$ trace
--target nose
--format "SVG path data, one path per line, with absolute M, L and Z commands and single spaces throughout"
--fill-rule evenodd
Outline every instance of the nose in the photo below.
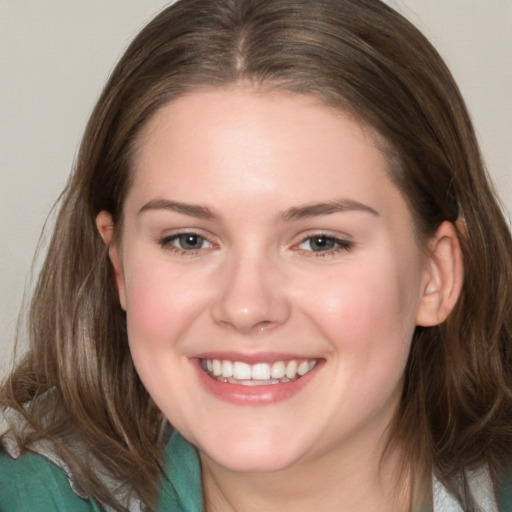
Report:
M 215 322 L 222 326 L 232 328 L 244 335 L 269 330 L 286 322 L 289 318 L 291 309 L 286 290 L 284 275 L 277 262 L 272 263 L 269 259 L 253 254 L 230 258 L 219 271 L 219 285 L 217 294 L 212 307 L 212 315 Z

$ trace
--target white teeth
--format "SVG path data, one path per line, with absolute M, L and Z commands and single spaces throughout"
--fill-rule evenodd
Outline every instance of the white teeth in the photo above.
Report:
M 271 377 L 275 379 L 280 379 L 286 376 L 286 366 L 284 362 L 282 361 L 278 361 L 274 363 L 273 364 L 271 368 Z
M 239 361 L 233 363 L 233 377 L 238 380 L 250 380 L 252 375 L 251 365 Z
M 315 367 L 317 362 L 315 359 L 307 360 L 302 360 L 276 361 L 273 363 L 268 363 L 262 362 L 251 365 L 245 362 L 215 359 L 203 359 L 201 364 L 204 371 L 219 380 L 249 386 L 285 383 L 301 377 L 309 372 Z
M 301 376 L 305 375 L 309 370 L 309 362 L 307 361 L 302 361 L 299 365 L 297 371 L 297 373 Z
M 255 380 L 267 380 L 271 378 L 270 365 L 267 363 L 259 363 L 252 366 L 252 379 Z
M 295 360 L 291 360 L 288 364 L 286 368 L 286 376 L 290 379 L 292 379 L 296 377 L 297 371 L 297 363 Z
M 212 369 L 214 376 L 220 376 L 222 373 L 222 368 L 220 360 L 214 359 L 212 363 Z
M 224 360 L 222 363 L 222 376 L 227 378 L 228 377 L 232 377 L 233 375 L 233 366 L 232 362 L 228 360 Z

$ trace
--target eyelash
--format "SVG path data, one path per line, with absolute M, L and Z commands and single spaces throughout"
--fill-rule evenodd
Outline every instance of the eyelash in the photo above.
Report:
M 324 233 L 315 233 L 304 238 L 294 247 L 298 247 L 300 251 L 306 254 L 310 257 L 322 257 L 333 256 L 340 252 L 349 252 L 353 247 L 353 242 L 335 237 Z M 210 249 L 214 244 L 205 237 L 195 232 L 191 231 L 189 232 L 180 232 L 172 235 L 166 236 L 158 240 L 159 245 L 163 248 L 181 255 L 193 256 L 197 254 L 206 247 L 200 247 L 196 249 L 186 249 L 173 243 L 184 237 L 195 237 L 200 240 L 202 245 L 205 242 L 209 244 Z M 309 241 L 311 248 L 311 242 L 316 239 L 317 242 L 322 239 L 324 243 L 330 245 L 326 250 L 303 249 L 301 246 Z
M 189 256 L 198 254 L 205 247 L 200 247 L 196 249 L 185 249 L 176 245 L 173 243 L 183 237 L 196 237 L 202 241 L 203 243 L 206 242 L 212 246 L 214 244 L 205 237 L 192 231 L 189 232 L 181 232 L 168 236 L 166 236 L 158 240 L 160 246 L 165 249 L 176 253 L 182 255 L 187 255 Z
M 334 256 L 340 252 L 349 252 L 354 246 L 353 242 L 323 233 L 315 233 L 317 234 L 310 235 L 304 238 L 298 245 L 299 248 L 305 243 L 309 241 L 311 247 L 311 241 L 315 239 L 317 240 L 322 239 L 327 243 L 333 246 L 325 250 L 317 251 L 304 249 L 300 249 L 312 257 L 323 257 Z

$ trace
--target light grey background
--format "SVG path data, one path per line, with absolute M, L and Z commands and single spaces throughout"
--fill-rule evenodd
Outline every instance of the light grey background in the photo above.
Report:
M 30 268 L 40 232 L 49 211 L 66 181 L 88 116 L 110 71 L 129 41 L 144 24 L 168 2 L 159 0 L 0 0 L 0 378 L 10 365 L 17 314 L 21 306 L 25 283 L 30 286 Z M 389 0 L 390 4 L 396 7 L 424 31 L 448 62 L 467 101 L 477 129 L 487 164 L 507 209 L 512 211 L 512 0 Z

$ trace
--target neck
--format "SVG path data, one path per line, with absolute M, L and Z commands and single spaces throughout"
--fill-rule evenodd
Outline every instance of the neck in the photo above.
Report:
M 357 451 L 345 448 L 332 450 L 315 458 L 301 461 L 288 468 L 270 473 L 249 473 L 232 471 L 219 465 L 203 454 L 201 455 L 205 508 L 207 512 L 275 512 L 285 510 L 293 510 L 299 512 L 318 510 L 325 512 L 338 512 L 342 511 L 359 512 L 374 510 L 385 512 L 405 512 L 410 510 L 412 479 L 408 474 L 397 486 L 396 475 L 400 474 L 400 458 L 396 453 L 388 455 L 382 460 L 383 446 L 368 446 L 362 451 L 360 445 Z

